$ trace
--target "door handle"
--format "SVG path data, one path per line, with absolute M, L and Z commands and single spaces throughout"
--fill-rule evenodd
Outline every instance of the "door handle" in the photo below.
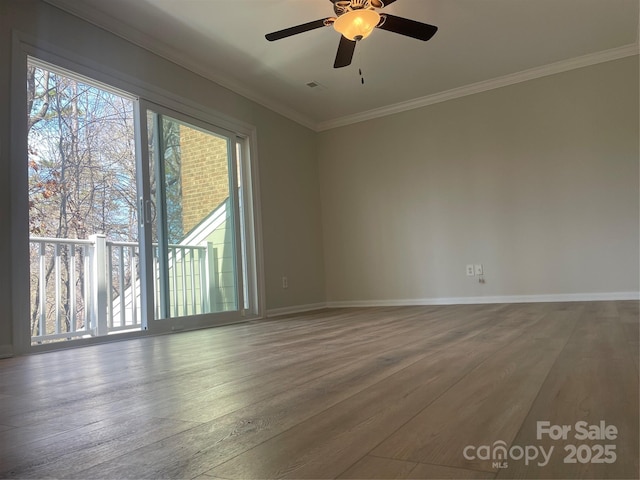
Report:
M 144 201 L 144 200 L 141 196 L 139 200 L 140 224 L 141 228 L 145 223 L 150 225 L 151 221 L 151 201 L 149 200 Z

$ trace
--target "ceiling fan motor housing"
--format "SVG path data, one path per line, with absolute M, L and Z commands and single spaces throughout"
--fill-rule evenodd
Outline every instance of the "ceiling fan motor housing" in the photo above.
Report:
M 384 6 L 382 2 L 378 0 L 332 0 L 334 4 L 334 10 L 336 15 L 340 16 L 348 12 L 356 10 L 369 9 L 380 8 Z

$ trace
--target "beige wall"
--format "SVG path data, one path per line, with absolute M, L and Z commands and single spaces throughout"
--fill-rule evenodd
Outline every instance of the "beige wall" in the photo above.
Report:
M 266 289 L 266 308 L 270 309 L 325 301 L 324 283 L 315 133 L 263 107 L 128 42 L 37 0 L 1 0 L 0 5 L 0 169 L 0 307 L 0 355 L 12 347 L 12 317 L 28 315 L 19 305 L 12 305 L 11 271 L 12 267 L 11 244 L 11 191 L 10 131 L 11 119 L 8 99 L 10 90 L 12 28 L 30 37 L 56 46 L 74 57 L 99 60 L 101 66 L 176 95 L 203 107 L 256 127 L 259 170 L 261 174 L 260 190 L 262 207 Z M 283 273 L 290 275 L 289 290 L 281 289 L 281 277 Z M 25 228 L 22 241 L 27 242 L 27 232 Z M 19 168 L 19 159 L 14 159 Z
M 8 97 L 10 77 L 10 70 L 8 66 L 11 54 L 10 32 L 8 28 L 8 18 L 7 5 L 0 1 L 0 119 L 0 173 L 0 224 L 0 260 L 2 267 L 0 274 L 0 356 L 12 353 L 12 333 L 11 248 L 11 237 L 8 233 L 11 228 L 10 208 L 11 204 L 10 179 L 8 174 L 10 166 L 9 162 L 10 154 L 9 138 L 11 124 Z
M 262 182 L 279 186 L 262 192 L 262 200 L 271 207 L 264 209 L 262 218 L 264 231 L 269 233 L 270 239 L 281 248 L 272 249 L 264 255 L 265 268 L 270 276 L 265 286 L 270 308 L 276 308 L 323 303 L 324 297 L 319 301 L 315 292 L 320 291 L 324 292 L 325 286 L 324 276 L 313 272 L 324 272 L 322 255 L 306 255 L 310 251 L 322 251 L 322 227 L 318 220 L 320 213 L 320 200 L 317 164 L 306 160 L 310 157 L 317 158 L 316 133 L 301 128 L 294 136 L 283 136 L 282 123 L 287 121 L 281 117 L 270 123 L 265 121 L 258 134 L 261 141 L 261 148 L 278 151 L 278 155 L 269 156 L 269 163 L 263 161 L 263 155 L 260 149 L 260 174 Z M 283 290 L 281 280 L 282 275 L 289 277 L 289 288 Z
M 319 136 L 319 156 L 328 301 L 414 300 L 488 296 L 555 295 L 638 291 L 639 240 L 638 135 L 638 58 L 632 57 L 539 79 L 323 133 Z M 465 276 L 465 264 L 484 263 L 486 285 Z

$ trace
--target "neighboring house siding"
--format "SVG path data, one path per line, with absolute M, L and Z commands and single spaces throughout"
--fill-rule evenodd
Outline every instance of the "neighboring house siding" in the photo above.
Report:
M 233 253 L 232 230 L 231 228 L 232 222 L 228 215 L 223 224 L 214 231 L 207 239 L 217 251 L 218 270 L 217 275 L 219 297 L 214 299 L 216 307 L 219 311 L 228 311 L 236 308 L 236 290 L 235 286 L 236 282 Z M 229 209 L 226 214 L 230 214 Z

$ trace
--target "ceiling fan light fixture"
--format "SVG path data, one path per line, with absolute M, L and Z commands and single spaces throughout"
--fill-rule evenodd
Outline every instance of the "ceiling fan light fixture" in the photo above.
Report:
M 345 13 L 337 18 L 333 25 L 336 31 L 337 31 L 349 40 L 356 41 L 367 38 L 380 22 L 381 17 L 376 11 L 369 9 L 359 9 Z

